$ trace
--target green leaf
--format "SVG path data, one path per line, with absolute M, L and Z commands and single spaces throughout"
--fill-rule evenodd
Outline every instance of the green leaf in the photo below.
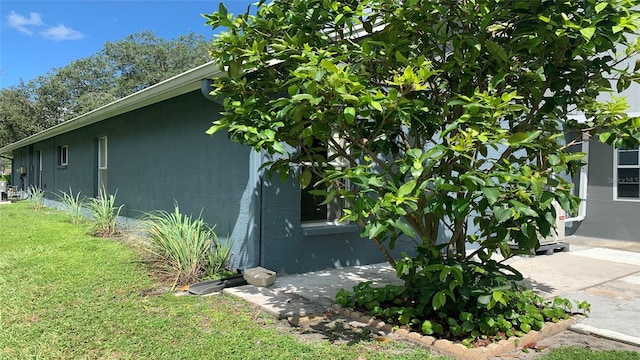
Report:
M 606 2 L 601 2 L 596 5 L 595 8 L 596 13 L 600 13 L 603 10 L 608 6 L 608 3 Z
M 595 27 L 587 27 L 589 28 L 584 28 L 580 29 L 580 32 L 584 38 L 588 41 L 592 38 L 595 33 L 596 29 Z
M 490 205 L 494 205 L 497 202 L 500 195 L 500 189 L 495 187 L 482 187 L 481 190 L 485 197 L 488 201 Z
M 396 196 L 399 197 L 403 197 L 409 194 L 415 189 L 416 185 L 416 180 L 412 179 L 400 187 L 397 192 Z
M 427 335 L 430 335 L 434 333 L 433 325 L 431 321 L 427 320 L 425 320 L 422 325 L 421 328 L 422 332 Z
M 487 49 L 491 55 L 496 56 L 501 60 L 504 62 L 508 62 L 508 57 L 504 49 L 498 44 L 497 43 L 487 39 L 486 43 Z
M 292 100 L 295 102 L 300 102 L 304 100 L 308 100 L 309 101 L 313 99 L 313 96 L 310 94 L 302 93 L 304 94 L 297 94 L 291 97 L 291 101 Z
M 434 310 L 437 310 L 443 306 L 446 302 L 446 296 L 445 292 L 442 290 L 436 293 L 433 297 L 432 301 L 432 305 Z
M 356 111 L 354 107 L 346 107 L 344 110 L 344 117 L 346 122 L 352 125 L 355 119 Z
M 497 207 L 493 207 L 493 212 L 495 217 L 498 224 L 502 223 L 510 218 L 511 218 L 512 214 L 511 210 L 507 208 L 496 206 Z
M 514 146 L 519 145 L 531 143 L 534 139 L 538 138 L 538 136 L 543 132 L 540 130 L 535 130 L 537 131 L 526 132 L 528 133 L 523 132 L 519 132 L 514 134 L 509 137 L 508 142 L 510 146 Z
M 321 66 L 325 69 L 329 71 L 329 72 L 336 73 L 339 71 L 338 67 L 333 63 L 327 59 L 322 59 L 321 62 Z
M 226 16 L 228 12 L 226 7 L 225 6 L 222 2 L 220 2 L 218 12 L 219 12 L 221 16 Z
M 305 169 L 302 173 L 300 177 L 300 182 L 303 189 L 309 186 L 311 182 L 312 178 L 312 174 L 310 170 L 309 169 Z

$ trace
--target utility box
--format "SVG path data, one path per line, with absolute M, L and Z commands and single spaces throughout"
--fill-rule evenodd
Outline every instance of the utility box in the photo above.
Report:
M 275 282 L 276 278 L 276 272 L 260 267 L 256 267 L 254 268 L 246 269 L 243 273 L 243 277 L 249 284 L 260 287 L 267 287 L 271 285 Z
M 559 204 L 554 200 L 552 204 L 554 208 L 556 213 L 556 217 L 555 222 L 556 228 L 552 230 L 552 234 L 546 237 L 539 236 L 540 245 L 552 244 L 564 241 L 565 237 L 565 223 L 566 213 Z

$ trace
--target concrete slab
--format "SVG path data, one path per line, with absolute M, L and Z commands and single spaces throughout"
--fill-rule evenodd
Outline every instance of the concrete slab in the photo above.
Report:
M 640 271 L 639 273 L 578 291 L 566 295 L 567 298 L 574 299 L 580 301 L 588 301 L 591 305 L 591 310 L 590 316 L 580 321 L 580 324 L 591 329 L 599 329 L 598 335 L 606 337 L 607 335 L 601 331 L 604 330 L 625 335 L 620 339 L 626 339 L 625 342 L 640 345 L 640 286 L 638 286 L 638 279 L 640 279 Z
M 576 255 L 572 252 L 559 253 L 549 256 L 542 255 L 529 258 L 515 258 L 509 259 L 505 263 L 509 264 L 522 273 L 525 279 L 525 284 L 538 293 L 547 298 L 564 295 L 609 281 L 633 274 L 640 271 L 640 266 L 621 262 L 610 261 L 589 257 Z M 594 254 L 588 252 L 584 254 Z
M 572 252 L 571 254 L 577 256 L 582 256 L 590 258 L 595 259 L 610 261 L 618 263 L 622 263 L 640 266 L 640 253 L 611 249 L 596 247 Z

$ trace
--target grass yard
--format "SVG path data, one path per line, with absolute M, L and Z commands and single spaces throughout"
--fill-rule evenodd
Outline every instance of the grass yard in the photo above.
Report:
M 158 295 L 156 282 L 151 278 L 138 250 L 117 240 L 96 238 L 89 235 L 91 226 L 70 224 L 68 215 L 51 209 L 33 210 L 33 204 L 23 202 L 0 206 L 0 359 L 326 359 L 434 359 L 428 351 L 394 342 L 383 343 L 365 339 L 346 344 L 327 341 L 300 341 L 287 326 L 240 300 L 221 295 L 207 297 Z M 565 359 L 638 359 L 638 353 L 607 351 L 592 352 L 584 349 L 564 348 L 554 350 L 539 358 L 548 360 Z
M 350 345 L 339 345 L 324 341 L 305 343 L 283 329 L 282 323 L 239 300 L 225 296 L 197 297 L 177 297 L 172 294 L 154 295 L 156 286 L 137 250 L 118 241 L 89 236 L 90 226 L 70 224 L 65 214 L 49 209 L 33 210 L 31 203 L 22 203 L 0 206 L 0 359 L 267 359 L 430 359 L 428 351 L 406 347 L 399 343 L 382 344 L 369 340 Z

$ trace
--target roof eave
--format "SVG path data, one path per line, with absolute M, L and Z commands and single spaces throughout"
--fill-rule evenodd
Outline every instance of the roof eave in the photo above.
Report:
M 221 76 L 223 72 L 212 62 L 210 62 L 180 74 L 140 91 L 105 105 L 96 109 L 42 131 L 16 142 L 0 148 L 0 154 L 5 154 L 22 147 L 95 123 L 156 103 L 199 89 L 201 79 L 214 78 Z

